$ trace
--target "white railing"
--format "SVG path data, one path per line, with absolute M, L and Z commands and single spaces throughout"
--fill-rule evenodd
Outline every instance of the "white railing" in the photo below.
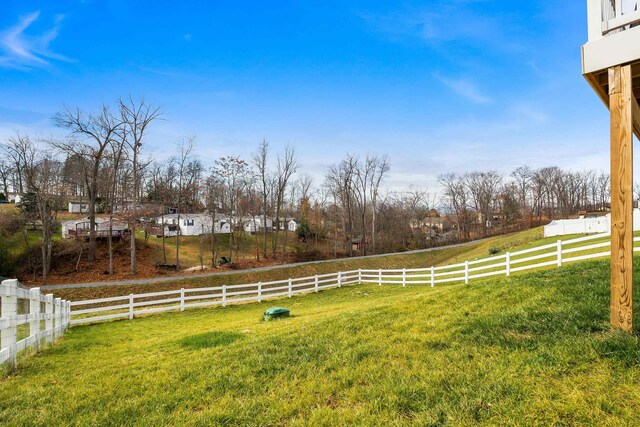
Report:
M 640 22 L 640 5 L 638 0 L 588 0 L 589 40 L 593 40 L 607 35 L 612 33 L 621 31 L 631 26 Z
M 119 318 L 132 319 L 138 315 L 174 310 L 182 311 L 192 307 L 219 306 L 250 302 L 260 302 L 272 298 L 285 297 L 353 284 L 368 283 L 408 286 L 421 285 L 434 286 L 438 284 L 462 282 L 468 284 L 470 280 L 500 275 L 508 276 L 517 272 L 551 266 L 560 266 L 567 263 L 609 256 L 610 234 L 604 233 L 562 241 L 504 254 L 444 266 L 408 269 L 363 269 L 259 283 L 199 288 L 185 288 L 174 290 L 112 297 L 71 302 L 72 325 Z M 633 240 L 640 241 L 640 237 Z
M 20 286 L 16 279 L 2 281 L 0 285 L 0 365 L 7 364 L 12 368 L 16 366 L 18 354 L 26 349 L 38 350 L 46 344 L 50 344 L 63 333 L 69 327 L 71 311 L 70 302 L 56 298 L 51 294 L 42 295 L 39 288 L 26 289 Z
M 184 288 L 175 290 L 128 295 L 71 302 L 72 314 L 71 325 L 119 318 L 132 319 L 138 315 L 174 310 L 183 311 L 187 308 L 213 306 L 217 305 L 224 307 L 228 305 L 249 302 L 260 302 L 264 300 L 279 297 L 291 297 L 296 294 L 312 292 L 359 283 L 360 279 L 359 270 L 349 271 L 259 283 L 198 288 Z

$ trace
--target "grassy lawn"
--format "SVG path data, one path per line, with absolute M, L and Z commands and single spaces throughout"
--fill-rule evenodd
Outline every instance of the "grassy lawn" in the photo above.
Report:
M 0 380 L 0 425 L 432 425 L 634 425 L 640 410 L 640 344 L 637 338 L 609 331 L 608 261 L 596 261 L 527 274 L 448 287 L 401 287 L 354 286 L 283 300 L 225 308 L 196 310 L 125 321 L 72 328 L 56 346 L 23 360 L 17 372 Z M 275 305 L 290 307 L 295 317 L 266 323 L 259 320 L 263 309 Z

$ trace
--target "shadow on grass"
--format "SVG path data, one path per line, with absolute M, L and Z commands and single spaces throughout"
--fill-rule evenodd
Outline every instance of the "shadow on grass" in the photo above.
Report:
M 640 341 L 639 336 L 612 330 L 609 325 L 609 289 L 608 262 L 598 261 L 565 267 L 562 271 L 551 270 L 530 274 L 519 279 L 520 283 L 530 289 L 513 288 L 513 292 L 528 292 L 520 298 L 512 298 L 511 302 L 490 313 L 466 317 L 458 332 L 465 339 L 478 346 L 497 347 L 506 350 L 536 351 L 543 362 L 547 356 L 552 355 L 564 347 L 565 353 L 571 353 L 577 358 L 594 357 L 611 360 L 628 368 L 640 365 Z M 635 297 L 637 300 L 640 283 L 635 283 Z M 554 357 L 550 357 L 546 364 L 551 364 Z M 639 263 L 636 259 L 636 269 Z
M 243 334 L 236 332 L 223 332 L 214 331 L 210 332 L 193 335 L 185 337 L 179 340 L 179 345 L 188 350 L 194 350 L 224 346 L 242 338 Z

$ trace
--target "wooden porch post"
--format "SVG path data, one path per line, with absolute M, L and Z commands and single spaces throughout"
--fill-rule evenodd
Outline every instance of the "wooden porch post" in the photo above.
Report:
M 633 267 L 633 110 L 632 106 L 635 101 L 633 97 L 632 88 L 631 65 L 613 67 L 609 69 L 609 83 L 611 127 L 611 249 L 610 320 L 612 327 L 628 332 L 633 332 L 632 285 Z

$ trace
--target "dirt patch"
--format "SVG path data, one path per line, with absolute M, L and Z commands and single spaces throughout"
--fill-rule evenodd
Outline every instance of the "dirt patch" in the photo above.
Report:
M 231 267 L 225 265 L 213 267 L 205 265 L 203 270 L 200 266 L 194 266 L 178 271 L 156 268 L 157 264 L 163 261 L 162 254 L 158 252 L 158 248 L 137 240 L 136 254 L 137 262 L 137 273 L 134 277 L 130 272 L 130 254 L 129 241 L 114 241 L 114 274 L 109 275 L 109 255 L 107 242 L 98 241 L 96 261 L 90 263 L 87 259 L 87 249 L 85 243 L 80 256 L 80 244 L 73 242 L 65 242 L 65 247 L 52 262 L 53 267 L 48 278 L 48 285 L 83 283 L 106 282 L 124 280 L 190 275 L 197 276 L 205 273 L 241 270 L 283 264 L 281 260 L 263 259 L 259 261 L 253 260 L 240 260 L 233 263 Z M 26 272 L 18 275 L 19 280 L 26 286 L 41 286 L 41 278 L 38 270 L 38 276 L 34 279 L 33 274 Z

